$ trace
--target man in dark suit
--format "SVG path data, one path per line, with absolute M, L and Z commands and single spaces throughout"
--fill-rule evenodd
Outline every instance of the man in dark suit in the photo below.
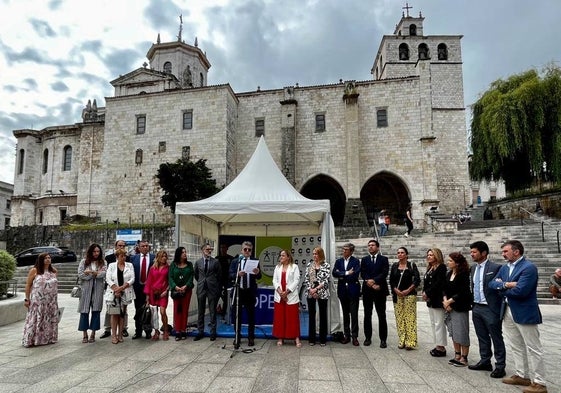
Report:
M 479 344 L 480 361 L 467 367 L 472 370 L 479 370 L 492 371 L 490 375 L 493 378 L 501 378 L 506 375 L 505 370 L 506 352 L 502 332 L 501 307 L 503 299 L 498 291 L 490 289 L 488 285 L 495 277 L 501 266 L 488 259 L 489 249 L 488 245 L 482 241 L 476 241 L 470 245 L 471 258 L 476 264 L 471 267 L 471 287 L 473 298 L 472 318 Z M 493 354 L 491 343 L 494 349 L 495 361 L 495 367 L 494 371 L 491 361 Z
M 116 262 L 115 250 L 122 249 L 126 251 L 126 242 L 123 240 L 116 240 L 115 245 L 114 252 L 106 256 L 105 259 L 108 265 L 112 263 Z M 111 328 L 110 323 L 111 319 L 111 315 L 107 314 L 107 308 L 104 321 L 104 333 L 99 338 L 105 338 L 111 336 Z M 126 312 L 124 320 L 124 326 L 122 335 L 125 337 L 129 337 L 128 330 L 128 315 Z M 126 262 L 130 262 L 130 259 L 129 255 L 126 255 Z
M 332 273 L 333 276 L 338 279 L 337 288 L 337 294 L 342 307 L 343 315 L 344 337 L 340 342 L 346 344 L 350 342 L 352 336 L 352 342 L 354 346 L 359 346 L 358 337 L 358 312 L 360 293 L 360 285 L 358 280 L 360 271 L 360 261 L 356 257 L 352 256 L 355 248 L 352 243 L 345 243 L 342 248 L 343 254 L 342 258 L 336 260 Z
M 388 286 L 386 281 L 389 270 L 389 262 L 387 257 L 382 255 L 379 251 L 379 242 L 376 240 L 369 240 L 368 247 L 369 254 L 361 259 L 361 263 L 360 270 L 363 281 L 362 289 L 364 313 L 364 331 L 365 337 L 364 346 L 371 346 L 372 328 L 372 316 L 373 306 L 375 307 L 378 318 L 380 345 L 381 349 L 388 347 L 386 342 L 388 332 L 386 316 L 386 298 L 389 294 Z
M 221 243 L 219 247 L 219 255 L 215 258 L 219 261 L 222 275 L 221 280 L 221 294 L 222 304 L 221 309 L 219 313 L 224 321 L 227 314 L 228 304 L 228 289 L 231 285 L 229 274 L 230 263 L 234 257 L 228 254 L 228 244 Z
M 142 308 L 146 303 L 146 296 L 144 293 L 144 286 L 148 275 L 148 271 L 154 262 L 154 255 L 149 252 L 149 244 L 146 240 L 142 240 L 139 244 L 139 252 L 132 256 L 131 261 L 133 265 L 135 274 L 135 280 L 133 286 L 135 294 L 135 298 L 134 302 L 136 311 L 135 312 L 135 333 L 132 338 L 133 340 L 141 338 L 143 329 L 142 326 Z M 151 339 L 151 330 L 145 330 L 146 339 Z
M 197 341 L 204 337 L 204 321 L 206 305 L 208 298 L 208 303 L 210 318 L 210 341 L 216 341 L 216 310 L 217 304 L 221 291 L 221 270 L 219 261 L 211 256 L 213 249 L 210 244 L 206 243 L 202 248 L 203 257 L 195 262 L 194 271 L 194 276 L 197 283 L 198 315 L 198 333 L 194 340 Z
M 512 356 L 514 362 L 515 374 L 502 380 L 505 384 L 526 386 L 523 393 L 547 393 L 543 355 L 543 351 L 540 339 L 538 326 L 543 322 L 537 299 L 537 292 L 538 272 L 536 266 L 529 260 L 524 257 L 524 248 L 521 242 L 514 240 L 509 240 L 502 245 L 502 256 L 508 263 L 502 266 L 494 280 L 489 283 L 490 288 L 498 291 L 505 299 L 502 310 L 503 324 L 505 335 L 510 343 Z
M 251 258 L 253 247 L 252 243 L 245 240 L 242 244 L 242 254 L 238 257 L 233 259 L 230 266 L 230 276 L 231 280 L 237 283 L 238 299 L 234 299 L 232 306 L 234 312 L 234 318 L 236 318 L 235 331 L 240 333 L 236 337 L 241 337 L 241 315 L 242 307 L 246 309 L 248 325 L 248 346 L 255 346 L 255 307 L 257 295 L 257 284 L 256 280 L 260 279 L 262 275 L 260 265 L 252 271 L 252 274 L 247 274 L 244 270 L 246 261 Z M 240 345 L 239 341 L 234 340 L 234 346 L 237 350 Z M 237 304 L 237 300 L 239 300 L 239 311 L 240 315 L 236 316 L 235 314 L 238 309 Z

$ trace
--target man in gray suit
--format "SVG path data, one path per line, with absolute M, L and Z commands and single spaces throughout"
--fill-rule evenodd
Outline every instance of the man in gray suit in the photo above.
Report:
M 221 269 L 219 261 L 211 256 L 213 249 L 211 245 L 207 243 L 202 246 L 203 257 L 195 262 L 195 278 L 197 282 L 198 314 L 198 333 L 194 340 L 197 341 L 204 337 L 204 321 L 206 305 L 208 299 L 208 303 L 210 318 L 210 325 L 211 329 L 210 336 L 211 341 L 216 340 L 216 311 L 217 303 L 221 293 Z
M 484 241 L 477 241 L 470 245 L 470 252 L 472 259 L 476 264 L 471 267 L 471 283 L 474 300 L 472 312 L 472 318 L 479 344 L 480 362 L 467 367 L 472 370 L 479 370 L 492 371 L 490 375 L 493 378 L 501 378 L 505 376 L 505 362 L 506 352 L 502 332 L 501 307 L 503 299 L 499 292 L 493 290 L 488 287 L 489 282 L 493 280 L 502 265 L 494 263 L 488 259 L 489 247 Z M 491 361 L 493 354 L 491 343 L 494 349 L 495 365 L 494 371 Z

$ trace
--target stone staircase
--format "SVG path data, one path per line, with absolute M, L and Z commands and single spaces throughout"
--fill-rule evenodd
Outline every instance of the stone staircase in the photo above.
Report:
M 538 289 L 538 297 L 541 303 L 557 303 L 556 299 L 552 301 L 549 291 L 549 278 L 556 268 L 561 267 L 561 254 L 558 250 L 557 237 L 557 230 L 561 230 L 561 222 L 549 220 L 548 224 L 543 226 L 544 242 L 542 238 L 542 225 L 536 222 L 514 225 L 510 222 L 505 226 L 465 229 L 451 233 L 432 233 L 413 231 L 413 235 L 407 238 L 403 236 L 404 231 L 397 235 L 384 236 L 380 241 L 380 247 L 383 254 L 388 255 L 391 264 L 397 260 L 395 256 L 398 247 L 405 246 L 409 252 L 409 259 L 417 264 L 422 276 L 426 269 L 425 255 L 428 248 L 435 247 L 440 248 L 446 257 L 450 252 L 459 251 L 471 262 L 469 244 L 478 240 L 484 240 L 489 246 L 491 259 L 500 263 L 504 263 L 500 247 L 503 242 L 509 239 L 515 239 L 521 241 L 525 248 L 525 255 L 537 266 L 539 274 Z M 361 257 L 367 254 L 367 245 L 369 236 L 356 239 L 338 239 L 336 243 L 337 247 L 336 251 L 339 256 L 342 244 L 350 240 L 355 246 L 355 256 Z
M 76 282 L 78 267 L 79 262 L 74 262 L 70 263 L 58 263 L 53 265 L 58 271 L 58 283 L 59 293 L 70 293 Z M 18 282 L 17 287 L 17 292 L 22 295 L 25 294 L 25 286 L 28 273 L 32 266 L 28 266 L 24 267 L 17 267 L 14 277 Z

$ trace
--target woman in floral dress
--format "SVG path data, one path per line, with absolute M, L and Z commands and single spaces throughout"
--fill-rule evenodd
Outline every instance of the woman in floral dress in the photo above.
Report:
M 22 345 L 25 347 L 30 347 L 55 343 L 58 341 L 58 305 L 57 298 L 58 290 L 57 271 L 51 264 L 51 256 L 47 253 L 43 253 L 38 256 L 36 264 L 29 272 L 26 284 L 24 305 L 29 309 L 26 318 L 23 333 Z

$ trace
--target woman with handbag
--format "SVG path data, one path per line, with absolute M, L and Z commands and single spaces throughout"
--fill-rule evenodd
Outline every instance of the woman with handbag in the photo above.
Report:
M 169 288 L 171 292 L 171 296 L 174 302 L 174 314 L 175 340 L 178 341 L 182 339 L 185 340 L 187 336 L 186 330 L 190 301 L 194 284 L 194 268 L 193 263 L 187 260 L 187 253 L 185 247 L 178 247 L 175 251 L 173 263 L 169 267 Z
M 107 288 L 105 297 L 107 306 L 107 311 L 111 318 L 112 343 L 116 344 L 123 341 L 124 318 L 128 304 L 132 303 L 135 297 L 134 291 L 132 287 L 135 279 L 133 263 L 126 262 L 126 251 L 123 249 L 117 249 L 115 252 L 116 262 L 109 265 L 106 276 Z
M 159 307 L 163 328 L 163 340 L 165 341 L 169 340 L 168 320 L 166 309 L 168 304 L 169 274 L 168 255 L 166 251 L 161 250 L 156 255 L 154 263 L 149 270 L 147 279 L 144 288 L 144 292 L 147 296 L 147 305 Z M 155 331 L 151 339 L 155 341 L 159 340 L 160 332 L 158 328 L 157 317 L 157 313 L 153 318 L 156 322 L 153 327 Z
M 103 257 L 102 249 L 99 245 L 94 243 L 89 246 L 87 250 L 85 259 L 82 259 L 78 268 L 78 275 L 81 281 L 82 293 L 79 303 L 78 311 L 80 315 L 78 330 L 83 332 L 83 336 L 82 343 L 95 342 L 95 332 L 100 329 L 100 313 L 103 307 L 103 303 L 106 271 L 106 262 Z M 88 330 L 92 331 L 88 340 Z
M 417 314 L 416 289 L 420 284 L 420 275 L 416 264 L 408 261 L 408 250 L 404 247 L 400 247 L 397 251 L 398 262 L 396 262 L 391 266 L 389 278 L 396 322 L 397 331 L 399 340 L 398 349 L 414 350 L 417 346 Z
M 320 247 L 314 247 L 312 254 L 314 260 L 307 265 L 304 286 L 306 290 L 308 310 L 309 310 L 309 345 L 312 346 L 316 344 L 316 310 L 319 310 L 319 340 L 321 346 L 325 346 L 327 341 L 328 323 L 328 300 L 330 295 L 329 288 L 329 282 L 331 274 L 330 264 L 325 261 L 325 255 L 324 250 Z

